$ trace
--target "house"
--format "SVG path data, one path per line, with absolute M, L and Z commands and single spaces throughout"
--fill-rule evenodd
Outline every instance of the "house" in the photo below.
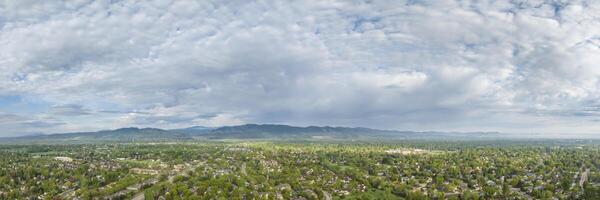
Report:
M 130 186 L 129 186 L 125 189 L 130 190 L 136 191 L 141 189 L 142 188 L 142 184 L 135 184 Z
M 69 157 L 55 157 L 54 159 L 59 161 L 66 162 L 73 162 L 73 159 Z
M 159 171 L 158 170 L 148 169 L 137 168 L 133 168 L 129 170 L 130 173 L 141 174 L 151 175 L 155 175 L 159 174 Z

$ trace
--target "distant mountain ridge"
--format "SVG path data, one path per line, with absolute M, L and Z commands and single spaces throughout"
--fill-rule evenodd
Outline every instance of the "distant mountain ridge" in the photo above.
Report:
M 200 135 L 206 134 L 215 129 L 216 128 L 211 127 L 199 126 L 193 126 L 191 127 L 178 129 L 174 129 L 168 130 L 172 132 L 182 133 L 192 137 Z
M 357 127 L 307 126 L 309 127 L 303 127 L 275 124 L 246 124 L 237 126 L 226 126 L 217 128 L 197 126 L 187 128 L 166 130 L 154 128 L 138 128 L 134 127 L 111 130 L 105 130 L 94 132 L 83 132 L 56 134 L 40 135 L 34 135 L 9 138 L 1 138 L 0 143 L 23 142 L 136 142 L 169 141 L 208 140 L 233 139 L 277 139 L 275 140 L 302 139 L 320 140 L 327 139 L 352 140 L 369 139 L 461 139 L 492 138 L 501 136 L 498 132 L 487 133 L 483 132 L 463 133 L 437 132 L 421 132 L 405 131 L 385 130 Z
M 338 127 L 324 126 L 317 126 L 299 127 L 286 125 L 272 124 L 245 124 L 247 125 L 221 127 L 213 130 L 204 136 L 214 139 L 225 139 L 229 138 L 248 139 L 276 138 L 283 139 L 290 139 L 295 138 L 299 139 L 318 138 L 333 138 L 342 139 L 359 138 L 371 135 L 382 135 L 396 133 L 400 133 L 396 131 L 392 131 L 363 128 Z
M 58 142 L 65 141 L 63 142 L 78 141 L 103 142 L 103 141 L 110 142 L 124 142 L 147 141 L 176 140 L 187 140 L 192 138 L 183 133 L 176 132 L 153 128 L 142 128 L 130 127 L 128 128 L 123 128 L 112 130 L 105 130 L 94 132 L 81 132 L 57 134 L 37 135 L 19 137 L 7 138 L 2 138 L 1 141 L 25 141 L 42 142 L 47 141 Z

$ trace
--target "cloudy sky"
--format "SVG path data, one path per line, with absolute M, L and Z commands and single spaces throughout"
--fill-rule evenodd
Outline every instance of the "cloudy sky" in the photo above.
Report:
M 496 131 L 520 133 L 574 134 L 600 133 L 600 1 L 567 0 L 429 1 L 412 0 L 368 1 L 324 0 L 304 1 L 176 1 L 172 0 L 142 1 L 91 0 L 54 1 L 0 0 L 0 136 L 96 130 L 135 126 L 142 127 L 177 128 L 196 125 L 215 126 L 249 123 L 278 123 L 296 125 L 360 126 L 403 130 Z

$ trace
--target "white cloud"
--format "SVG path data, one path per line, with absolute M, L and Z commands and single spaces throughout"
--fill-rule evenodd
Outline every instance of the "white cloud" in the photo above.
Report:
M 402 129 L 540 131 L 554 132 L 565 129 L 556 127 L 542 128 L 549 124 L 569 124 L 580 132 L 596 132 L 600 69 L 596 66 L 600 58 L 600 4 L 594 1 L 492 1 L 488 2 L 436 1 L 354 2 L 338 1 L 257 2 L 253 1 L 156 1 L 90 1 L 46 2 L 0 1 L 0 95 L 15 95 L 39 99 L 49 105 L 37 109 L 37 115 L 61 120 L 51 130 L 87 130 L 120 126 L 139 126 L 176 127 L 192 125 L 227 125 L 243 123 L 276 123 L 367 126 Z M 25 126 L 7 125 L 14 133 L 44 130 Z M 77 111 L 85 111 L 86 115 L 64 115 Z M 13 115 L 21 114 L 3 109 Z

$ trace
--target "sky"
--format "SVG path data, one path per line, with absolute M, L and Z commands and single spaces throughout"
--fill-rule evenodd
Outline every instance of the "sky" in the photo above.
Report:
M 125 127 L 154 127 L 167 129 L 194 126 L 221 126 L 251 123 L 273 123 L 303 126 L 312 125 L 355 126 L 397 130 L 480 131 L 497 131 L 511 133 L 575 134 L 600 134 L 600 1 L 567 0 L 507 0 L 489 1 L 417 0 L 361 1 L 331 0 L 273 1 L 219 0 L 190 1 L 160 0 L 150 1 L 86 0 L 60 1 L 0 0 L 0 136 L 103 130 Z

